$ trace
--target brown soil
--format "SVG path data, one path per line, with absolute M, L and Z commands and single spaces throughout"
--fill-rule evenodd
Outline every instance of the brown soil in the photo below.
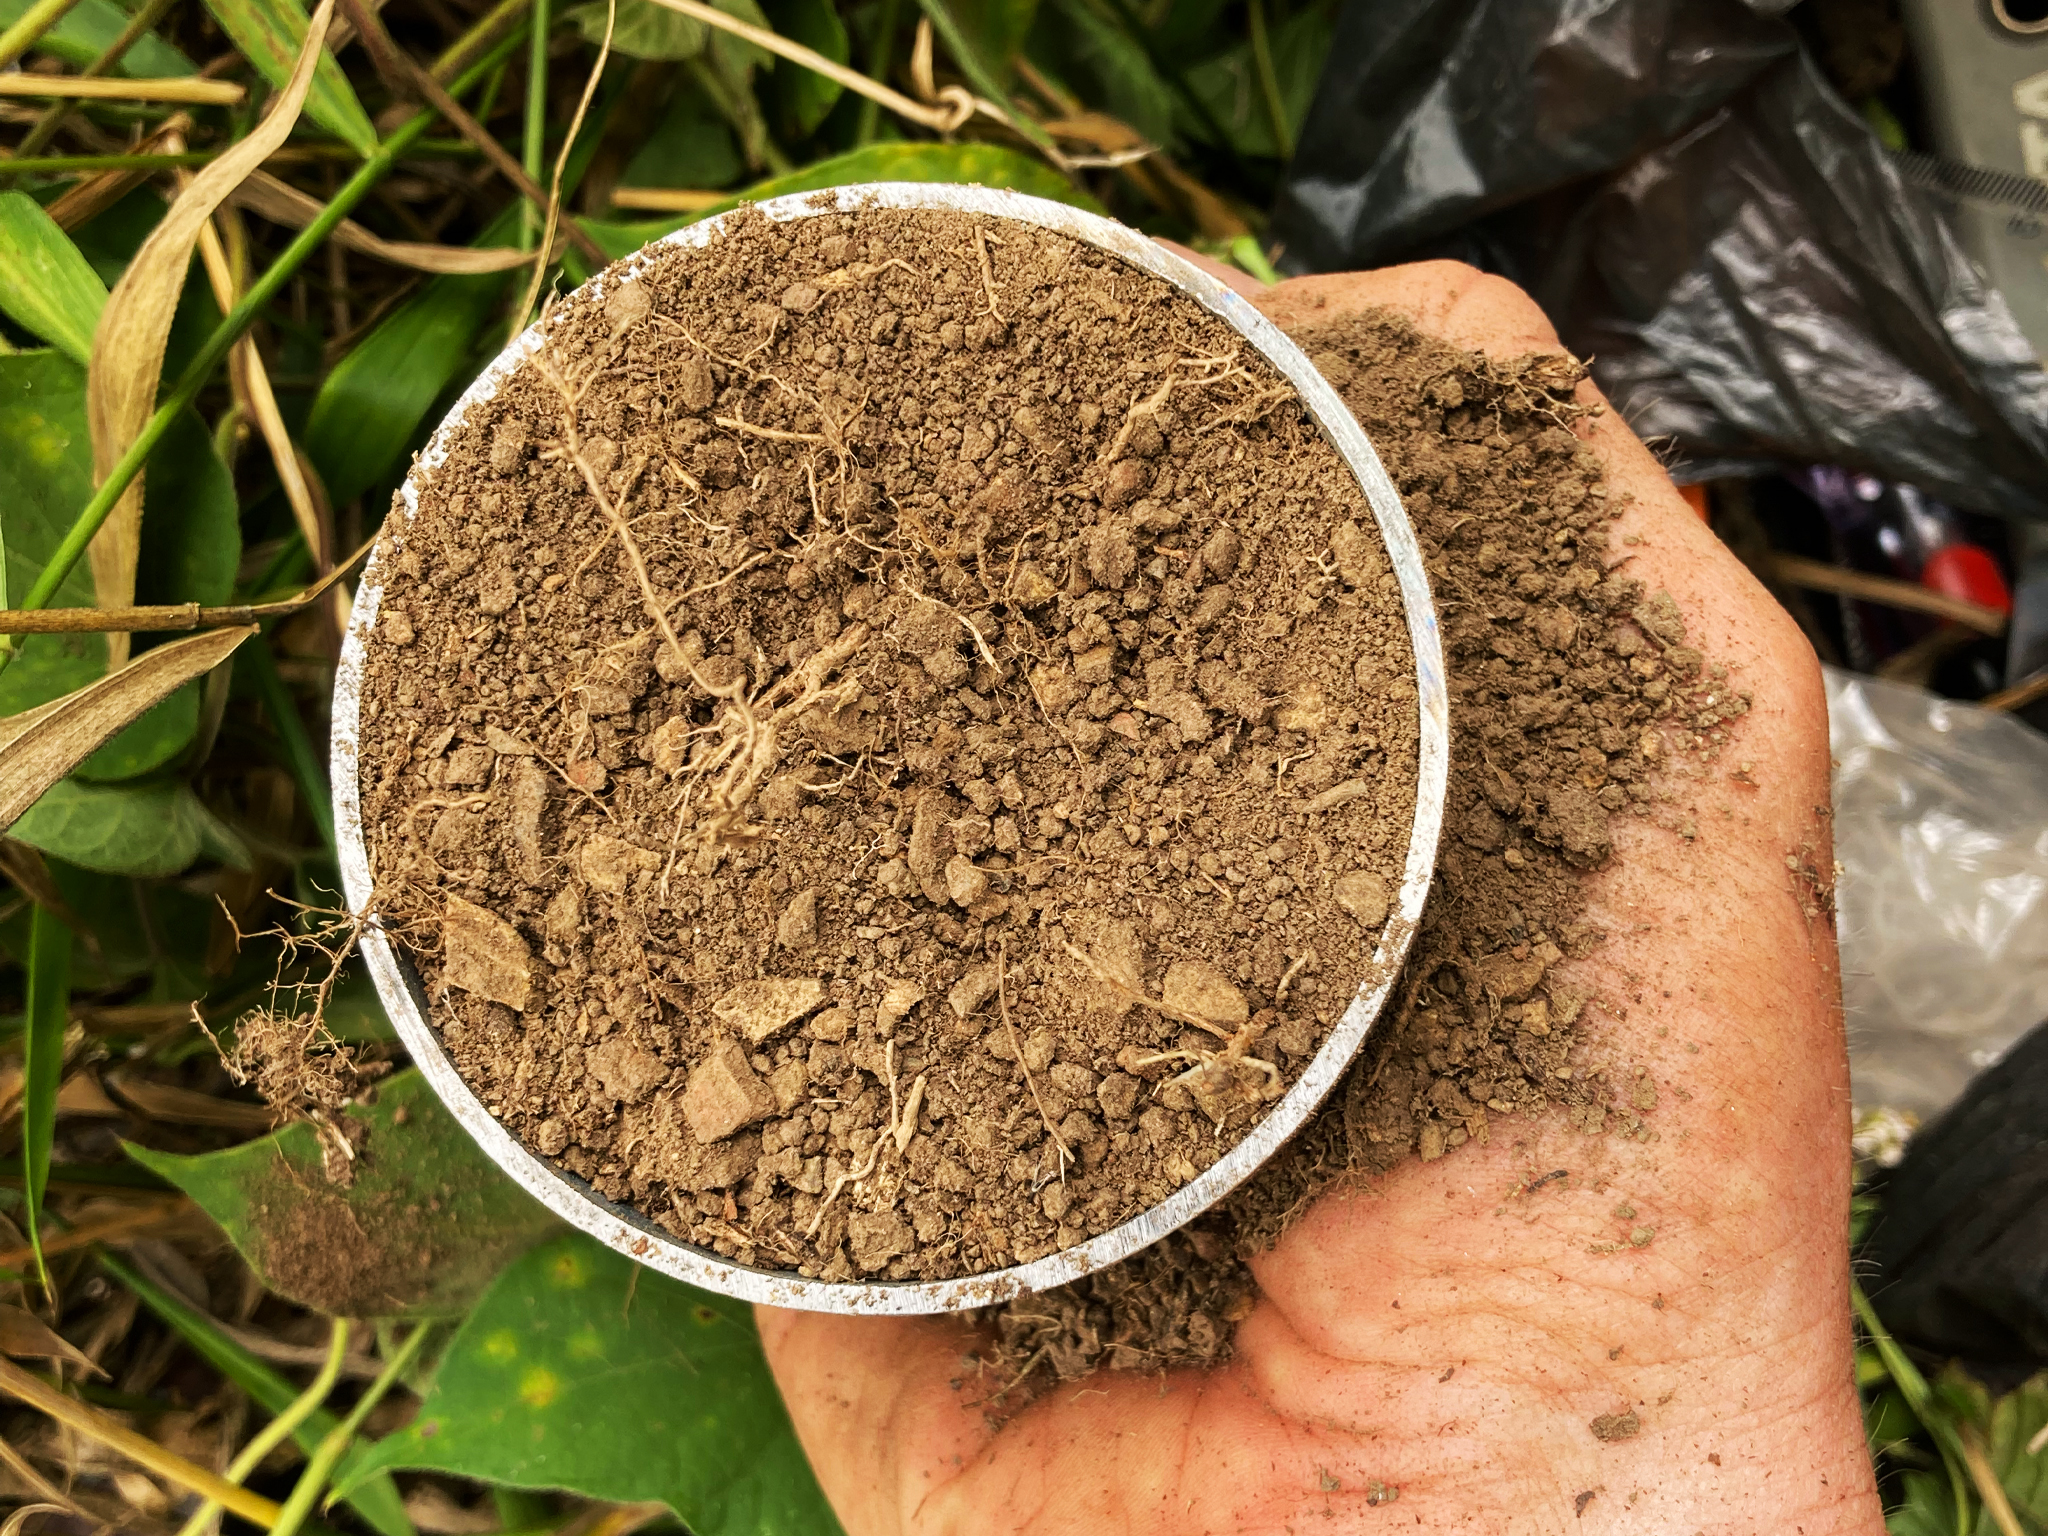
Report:
M 690 1240 L 746 1262 L 834 1279 L 961 1277 L 1041 1256 L 1135 1216 L 1221 1157 L 1298 1074 L 1356 989 L 1404 857 L 1414 798 L 1416 709 L 1398 597 L 1361 493 L 1282 379 L 1194 302 L 1108 256 L 1037 231 L 962 216 L 871 212 L 778 225 L 750 217 L 705 252 L 662 252 L 633 280 L 557 316 L 547 353 L 467 422 L 393 549 L 364 687 L 366 834 L 384 915 L 414 935 L 444 1041 L 463 1076 L 525 1143 Z
M 1659 781 L 1716 752 L 1749 701 L 1686 643 L 1674 601 L 1612 571 L 1627 552 L 1609 548 L 1610 507 L 1597 458 L 1570 434 L 1579 367 L 1556 355 L 1505 365 L 1430 340 L 1390 314 L 1296 329 L 1294 337 L 1360 418 L 1397 485 L 1422 543 L 1442 620 L 1452 699 L 1452 758 L 1442 850 L 1429 904 L 1393 1005 L 1319 1115 L 1201 1228 L 1199 1245 L 1137 1258 L 1057 1292 L 991 1309 L 990 1377 L 1004 1384 L 1031 1373 L 1007 1408 L 1052 1374 L 1063 1380 L 1092 1367 L 1210 1361 L 1227 1352 L 1230 1316 L 1248 1309 L 1246 1256 L 1267 1247 L 1330 1183 L 1382 1173 L 1413 1153 L 1430 1160 L 1493 1134 L 1500 1118 L 1565 1113 L 1580 1131 L 1647 1138 L 1658 1091 L 1648 1076 L 1587 1060 L 1577 1032 L 1586 997 L 1549 975 L 1555 961 L 1586 953 L 1602 936 L 1584 924 L 1583 877 L 1609 860 L 1611 815 L 1650 815 L 1689 838 L 1696 833 Z

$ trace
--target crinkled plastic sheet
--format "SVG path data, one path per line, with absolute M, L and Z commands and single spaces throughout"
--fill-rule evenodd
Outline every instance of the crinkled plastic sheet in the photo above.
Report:
M 1859 1108 L 1885 1105 L 1929 1116 L 1956 1099 L 1972 1075 L 2048 1015 L 2048 739 L 2010 716 L 1947 700 L 1920 689 L 1827 669 L 1834 788 L 1838 918 L 1854 1095 Z
M 1914 485 L 1957 507 L 2048 520 L 2048 379 L 2004 302 L 1957 244 L 1930 199 L 1903 182 L 1883 147 L 1807 61 L 1779 5 L 1728 0 L 1351 0 L 1274 215 L 1290 267 L 1318 272 L 1431 256 L 1457 256 L 1525 285 L 1637 431 L 1675 446 L 1685 478 L 1802 463 L 1833 463 Z

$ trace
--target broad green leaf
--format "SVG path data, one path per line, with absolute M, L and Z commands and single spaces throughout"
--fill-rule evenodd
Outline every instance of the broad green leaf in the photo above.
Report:
M 89 357 L 93 332 L 108 289 L 67 235 L 32 198 L 18 191 L 0 192 L 0 311 L 83 365 Z
M 321 1142 L 312 1126 L 301 1122 L 250 1143 L 187 1157 L 129 1147 L 131 1156 L 183 1189 L 218 1223 L 268 1289 L 306 1306 L 345 1316 L 455 1316 L 465 1311 L 508 1261 L 557 1227 L 556 1220 L 485 1157 L 416 1071 L 406 1071 L 380 1085 L 374 1104 L 344 1111 L 366 1133 L 357 1145 L 353 1183 L 336 1186 L 324 1177 Z
M 839 1529 L 802 1454 L 762 1354 L 748 1307 L 645 1270 L 581 1234 L 568 1234 L 533 1251 L 507 1270 L 460 1328 L 412 1425 L 377 1442 L 364 1469 L 438 1471 L 521 1488 L 561 1489 L 610 1501 L 664 1501 L 697 1536 L 819 1536 Z
M 957 24 L 968 43 L 998 81 L 1008 83 L 1015 73 L 1015 62 L 1032 27 L 1038 8 L 1038 0 L 957 0 L 952 9 Z
M 0 357 L 0 514 L 6 517 L 7 589 L 26 591 L 92 491 L 90 442 L 85 419 L 85 373 L 77 363 L 51 350 Z M 222 603 L 228 599 L 241 550 L 233 485 L 197 416 L 188 412 L 174 422 L 146 472 L 138 601 Z M 107 648 L 98 634 L 27 636 L 14 663 L 0 674 L 0 715 L 17 714 L 83 687 L 105 672 Z M 88 778 L 119 779 L 154 770 L 174 758 L 191 739 L 199 711 L 197 689 L 183 688 L 103 746 L 78 771 Z M 92 606 L 91 576 L 82 561 L 59 588 L 53 606 Z
M 2001 1399 L 1992 1407 L 1986 1449 L 1992 1468 L 2016 1510 L 2040 1524 L 2048 1524 L 2048 1449 L 2029 1455 L 2028 1446 L 2048 1425 L 2048 1374 L 2038 1375 Z M 1982 1536 L 1997 1536 L 1988 1512 L 1977 1527 Z
M 650 0 L 618 0 L 611 47 L 615 53 L 642 60 L 673 61 L 694 57 L 705 49 L 710 29 L 702 22 L 663 7 Z M 605 0 L 593 0 L 570 9 L 566 17 L 588 41 L 595 45 L 603 39 L 609 12 Z
M 1886 1529 L 1890 1536 L 1957 1536 L 1954 1499 L 1947 1478 L 1941 1474 L 1919 1471 L 1906 1471 L 1901 1480 L 1903 1501 L 1886 1515 Z
M 235 836 L 215 818 L 184 782 L 150 781 L 118 785 L 90 784 L 74 778 L 58 782 L 12 825 L 8 835 L 52 855 L 103 873 L 162 877 L 180 873 L 206 852 L 246 868 L 247 853 Z
M 1065 80 L 1088 103 L 1131 126 L 1152 143 L 1169 148 L 1174 144 L 1175 101 L 1173 92 L 1137 42 L 1086 0 L 1057 0 L 1057 23 L 1051 15 L 1042 15 L 1033 36 L 1034 56 L 1041 48 L 1051 54 L 1052 74 Z
M 35 48 L 76 67 L 93 63 L 126 27 L 130 16 L 112 0 L 81 0 L 37 40 Z M 196 69 L 190 58 L 152 32 L 136 39 L 112 73 L 127 77 L 166 77 L 191 75 Z M 0 0 L 0 27 L 11 25 L 27 11 L 33 0 Z
M 779 129 L 791 141 L 807 138 L 824 120 L 843 93 L 842 85 L 789 60 L 776 60 L 771 88 Z M 843 65 L 851 60 L 848 33 L 830 0 L 772 0 L 767 9 L 775 31 Z M 993 12 L 1006 8 L 991 4 Z
M 684 81 L 673 96 L 658 123 L 642 142 L 623 172 L 621 185 L 632 187 L 711 189 L 729 186 L 743 175 L 745 166 L 731 129 L 695 86 Z
M 476 277 L 438 277 L 379 323 L 324 379 L 307 420 L 303 441 L 336 505 L 352 500 L 401 463 L 430 408 L 454 381 L 470 372 L 487 327 L 495 321 L 510 281 L 505 274 Z M 496 220 L 475 243 L 494 247 L 513 243 L 517 211 Z
M 1247 156 L 1278 157 L 1281 152 L 1274 139 L 1269 113 L 1260 85 L 1252 47 L 1248 41 L 1187 71 L 1187 84 L 1213 114 L 1238 151 Z M 1283 116 L 1296 138 L 1312 102 L 1334 32 L 1334 13 L 1326 6 L 1312 6 L 1271 30 L 1271 48 Z M 1212 137 L 1198 118 L 1182 109 L 1178 125 L 1190 137 L 1205 141 Z
M 284 87 L 308 35 L 308 14 L 297 0 L 207 0 L 207 7 L 242 53 L 274 87 Z M 307 117 L 365 157 L 377 149 L 376 130 L 330 50 L 323 50 L 303 111 Z
M 980 142 L 958 143 L 900 142 L 871 145 L 756 184 L 717 206 L 695 213 L 658 220 L 623 222 L 584 220 L 583 225 L 614 260 L 665 234 L 739 205 L 794 193 L 879 181 L 975 184 L 1006 189 L 1102 211 L 1101 206 L 1037 158 L 1007 148 Z

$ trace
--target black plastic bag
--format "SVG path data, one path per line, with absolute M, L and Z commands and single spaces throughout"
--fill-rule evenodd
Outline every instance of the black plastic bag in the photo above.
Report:
M 1887 1329 L 1926 1356 L 1961 1359 L 1984 1379 L 2001 1387 L 2023 1380 L 2048 1363 L 2048 1024 L 2042 1024 L 1975 1079 L 1960 1100 L 1914 1137 L 1903 1160 L 1873 1187 L 1880 1203 L 1878 1220 L 1865 1254 L 1877 1273 L 1865 1276 L 1866 1288 Z
M 1990 290 L 1922 193 L 1904 183 L 1879 142 L 1817 74 L 1788 24 L 1733 0 L 1616 0 L 1589 13 L 1567 0 L 1411 0 L 1398 7 L 1353 0 L 1276 210 L 1276 228 L 1296 269 L 1323 270 L 1450 254 L 1518 280 L 1532 292 L 1632 426 L 1677 448 L 1687 477 L 1791 463 L 1834 463 L 1911 484 L 1963 508 L 2048 520 L 2048 379 L 1998 293 Z

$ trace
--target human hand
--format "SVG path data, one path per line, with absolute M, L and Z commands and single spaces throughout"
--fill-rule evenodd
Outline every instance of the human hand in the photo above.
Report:
M 849 1533 L 1311 1531 L 1381 1519 L 1440 1532 L 1879 1532 L 1882 1526 L 1852 1381 L 1847 1295 L 1848 1092 L 1832 934 L 1787 876 L 1789 853 L 1830 868 L 1826 712 L 1816 661 L 1792 622 L 1690 511 L 1654 458 L 1616 417 L 1605 413 L 1580 425 L 1625 509 L 1614 537 L 1638 539 L 1630 572 L 1675 595 L 1694 642 L 1754 696 L 1730 754 L 1749 763 L 1748 782 L 1687 785 L 1706 836 L 1689 844 L 1641 819 L 1616 818 L 1613 860 L 1589 881 L 1589 920 L 1610 935 L 1576 977 L 1593 994 L 1632 999 L 1629 1019 L 1581 1024 L 1590 1046 L 1615 1045 L 1667 1086 L 1649 1143 L 1575 1134 L 1560 1114 L 1391 1172 L 1369 1191 L 1329 1192 L 1252 1266 L 1261 1291 L 1227 1366 L 1150 1377 L 1108 1372 L 1053 1390 L 996 1429 L 957 1384 L 971 1337 L 958 1321 L 856 1319 L 760 1309 L 760 1333 L 802 1441 Z M 1383 306 L 1452 344 L 1508 358 L 1559 347 L 1539 309 L 1513 286 L 1448 262 L 1291 281 L 1256 296 L 1282 326 Z M 1655 1241 L 1612 1252 L 1618 1205 Z M 1600 1439 L 1591 1421 L 1634 1411 L 1641 1428 L 1631 1438 Z M 1574 1175 L 1510 1201 L 1533 1171 Z

